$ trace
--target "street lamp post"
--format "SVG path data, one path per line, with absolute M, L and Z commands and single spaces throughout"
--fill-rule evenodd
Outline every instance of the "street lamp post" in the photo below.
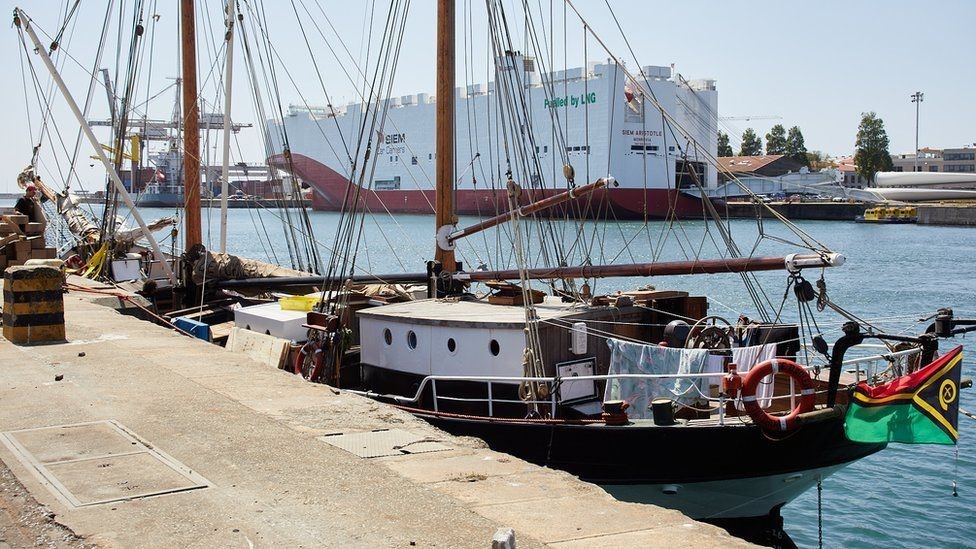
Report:
M 912 102 L 916 104 L 916 119 L 915 138 L 916 150 L 914 166 L 914 171 L 918 172 L 919 148 L 918 138 L 919 116 L 919 108 L 924 96 L 923 92 L 917 91 L 910 96 Z

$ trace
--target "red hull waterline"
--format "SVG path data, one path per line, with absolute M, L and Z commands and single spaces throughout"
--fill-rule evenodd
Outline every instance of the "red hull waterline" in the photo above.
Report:
M 703 206 L 699 198 L 672 189 L 604 188 L 549 210 L 552 214 L 561 215 L 567 211 L 577 217 L 625 220 L 680 218 L 702 218 Z M 315 211 L 340 211 L 350 184 L 347 178 L 322 163 L 301 154 L 293 154 L 290 164 L 279 154 L 268 159 L 269 164 L 297 175 L 313 189 L 312 206 Z M 398 190 L 365 191 L 358 198 L 368 211 L 417 214 L 434 214 L 435 191 L 418 189 Z M 458 215 L 489 216 L 509 209 L 505 190 L 479 189 L 459 189 L 455 195 L 455 207 Z M 521 202 L 540 200 L 563 191 L 557 189 L 527 191 L 532 193 Z

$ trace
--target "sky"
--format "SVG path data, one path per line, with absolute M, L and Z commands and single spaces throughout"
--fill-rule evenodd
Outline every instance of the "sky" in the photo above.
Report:
M 777 116 L 781 119 L 736 120 L 722 124 L 737 149 L 738 137 L 749 126 L 762 137 L 774 123 L 801 127 L 807 148 L 836 156 L 851 155 L 861 113 L 874 110 L 885 122 L 893 153 L 907 153 L 915 149 L 916 110 L 909 96 L 917 90 L 925 93 L 919 114 L 919 146 L 938 148 L 972 146 L 976 143 L 976 72 L 971 53 L 976 50 L 976 2 L 959 0 L 910 3 L 905 1 L 735 2 L 610 0 L 574 0 L 579 12 L 612 53 L 632 66 L 672 64 L 686 78 L 716 79 L 720 117 Z M 315 66 L 334 105 L 355 99 L 358 87 L 346 75 L 357 75 L 353 60 L 376 59 L 376 30 L 367 53 L 368 19 L 372 9 L 375 23 L 384 20 L 388 2 L 313 0 L 264 0 L 268 34 L 277 54 L 280 104 L 327 103 Z M 15 175 L 29 162 L 45 109 L 34 96 L 31 66 L 47 95 L 51 80 L 38 55 L 24 52 L 17 30 L 8 23 L 0 34 L 0 68 L 7 81 L 0 89 L 6 124 L 0 135 L 0 192 L 16 192 Z M 147 107 L 150 117 L 169 118 L 174 99 L 170 78 L 178 73 L 179 48 L 176 1 L 145 0 L 145 45 L 152 44 L 153 56 L 145 55 L 137 95 L 140 103 L 153 96 Z M 435 3 L 431 0 L 411 0 L 392 91 L 397 95 L 434 91 L 434 39 Z M 109 0 L 82 2 L 65 31 L 56 57 L 71 94 L 83 105 L 107 6 Z M 458 0 L 458 85 L 487 81 L 487 41 L 484 1 Z M 197 0 L 198 58 L 202 98 L 217 102 L 222 38 L 221 2 Z M 557 68 L 581 66 L 585 57 L 581 21 L 567 7 L 566 28 L 562 26 L 564 3 L 558 0 L 527 0 L 554 38 Z M 59 94 L 53 92 L 49 131 L 41 146 L 46 155 L 42 168 L 55 180 L 67 169 L 55 159 L 74 147 L 78 126 Z M 59 29 L 67 2 L 39 0 L 20 3 L 46 43 Z M 235 53 L 234 120 L 240 122 L 257 122 L 239 43 Z M 244 129 L 235 141 L 234 161 L 259 162 L 263 155 L 256 129 Z M 87 157 L 94 152 L 85 143 L 76 169 L 86 189 L 102 186 L 105 172 Z M 127 46 L 119 47 L 116 14 L 101 64 L 115 74 L 116 58 L 124 65 Z M 504 0 L 515 42 L 523 45 L 521 1 Z M 104 88 L 95 89 L 90 119 L 108 116 Z M 608 57 L 592 37 L 585 41 L 586 59 L 602 62 Z M 129 25 L 133 0 L 114 2 L 124 7 Z M 5 0 L 3 13 L 10 14 L 16 4 Z M 240 5 L 261 6 L 260 0 L 241 0 Z

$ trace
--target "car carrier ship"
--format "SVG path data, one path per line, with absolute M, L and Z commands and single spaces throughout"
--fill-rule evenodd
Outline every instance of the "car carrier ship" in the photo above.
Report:
M 507 52 L 495 72 L 518 71 L 514 78 L 495 78 L 500 81 L 520 83 L 516 91 L 493 82 L 456 88 L 456 206 L 459 215 L 489 215 L 508 210 L 506 187 L 509 175 L 536 200 L 567 190 L 566 164 L 571 165 L 576 182 L 586 183 L 611 175 L 618 185 L 602 189 L 565 207 L 582 217 L 620 219 L 648 219 L 701 214 L 702 206 L 695 194 L 683 191 L 716 187 L 718 176 L 708 159 L 717 156 L 717 92 L 714 80 L 685 80 L 670 67 L 641 66 L 640 75 L 653 97 L 647 97 L 628 86 L 624 68 L 614 63 L 590 63 L 582 67 L 539 74 L 534 59 Z M 289 154 L 275 155 L 268 161 L 296 175 L 313 188 L 313 209 L 341 211 L 351 180 L 363 187 L 358 196 L 368 210 L 423 214 L 433 213 L 435 148 L 434 131 L 436 98 L 425 92 L 366 103 L 356 102 L 340 107 L 291 106 L 283 121 Z M 367 177 L 352 175 L 357 131 L 374 110 L 386 117 L 381 130 L 361 138 L 360 146 L 370 145 L 380 161 Z M 512 139 L 530 143 L 534 158 L 508 158 Z M 517 94 L 526 124 L 517 124 L 500 105 L 510 105 Z M 660 102 L 668 116 L 663 116 L 649 101 Z M 282 135 L 280 121 L 270 133 Z M 279 141 L 275 150 L 285 150 Z

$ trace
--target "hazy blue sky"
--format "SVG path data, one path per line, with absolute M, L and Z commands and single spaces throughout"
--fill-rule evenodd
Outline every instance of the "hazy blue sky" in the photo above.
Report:
M 610 2 L 637 57 L 636 64 L 602 0 L 577 0 L 579 9 L 616 55 L 631 65 L 674 65 L 687 78 L 715 78 L 719 89 L 719 110 L 721 116 L 778 115 L 782 120 L 731 121 L 727 129 L 736 135 L 750 125 L 762 136 L 775 122 L 802 128 L 808 149 L 825 151 L 834 156 L 851 154 L 861 111 L 875 111 L 884 119 L 894 153 L 914 150 L 915 110 L 908 96 L 918 89 L 926 95 L 921 108 L 920 145 L 942 148 L 976 143 L 976 111 L 974 107 L 976 32 L 976 1 L 906 2 L 712 2 L 688 0 L 682 2 L 616 1 Z M 355 89 L 341 70 L 353 71 L 351 62 L 338 63 L 314 26 L 316 22 L 332 46 L 341 49 L 337 33 L 356 59 L 365 58 L 363 25 L 372 4 L 360 1 L 280 0 L 266 3 L 269 32 L 288 73 L 279 74 L 282 103 L 326 103 L 293 11 L 298 9 L 328 90 L 337 105 L 355 98 Z M 6 108 L 6 129 L 0 133 L 0 191 L 14 191 L 14 177 L 29 160 L 38 130 L 41 110 L 31 92 L 26 106 L 21 69 L 22 52 L 17 32 L 8 23 L 0 36 L 2 73 L 6 78 L 0 97 Z M 433 0 L 412 0 L 393 93 L 434 92 Z M 61 59 L 71 91 L 83 103 L 87 84 L 82 64 L 91 69 L 107 2 L 82 2 L 77 17 L 65 32 Z M 144 65 L 140 101 L 161 91 L 177 71 L 177 11 L 174 0 L 158 1 L 159 22 L 147 25 L 147 38 L 155 30 L 152 76 L 147 87 L 148 65 Z M 221 1 L 198 2 L 198 24 L 204 35 L 199 46 L 204 98 L 215 99 L 214 76 L 206 77 L 216 56 L 210 43 L 222 43 Z M 458 37 L 459 51 L 469 46 L 474 51 L 473 82 L 487 79 L 484 1 L 457 0 L 460 20 L 471 6 L 472 34 Z M 54 33 L 66 2 L 37 1 L 20 3 L 41 30 Z M 566 34 L 566 65 L 579 67 L 583 61 L 582 25 L 570 11 Z M 528 0 L 533 10 L 555 14 L 556 68 L 563 67 L 562 2 L 555 0 Z M 234 120 L 256 121 L 242 69 L 236 71 Z M 68 149 L 72 149 L 78 127 L 58 95 L 53 118 Z M 99 188 L 104 173 L 86 161 L 91 149 L 84 148 L 79 170 L 87 188 Z M 240 140 L 244 160 L 260 161 L 255 131 L 243 131 Z M 168 117 L 173 103 L 172 89 L 150 102 L 149 116 Z M 106 116 L 107 106 L 101 87 L 94 97 L 92 116 Z M 102 66 L 115 68 L 116 39 L 111 36 Z M 589 60 L 604 60 L 606 56 L 592 39 L 586 45 Z M 43 86 L 49 79 L 37 55 L 30 54 Z M 513 16 L 512 32 L 521 33 L 521 15 Z M 377 20 L 383 19 L 387 3 L 377 2 Z M 5 0 L 1 13 L 10 14 L 15 3 Z M 336 31 L 331 30 L 317 5 L 322 5 Z M 459 62 L 459 84 L 464 84 L 465 63 Z M 47 139 L 43 147 L 58 149 L 61 143 Z M 505 0 L 511 14 L 520 13 L 513 1 Z M 288 82 L 290 73 L 302 95 Z M 34 131 L 28 132 L 28 110 Z M 131 0 L 124 5 L 131 14 Z

